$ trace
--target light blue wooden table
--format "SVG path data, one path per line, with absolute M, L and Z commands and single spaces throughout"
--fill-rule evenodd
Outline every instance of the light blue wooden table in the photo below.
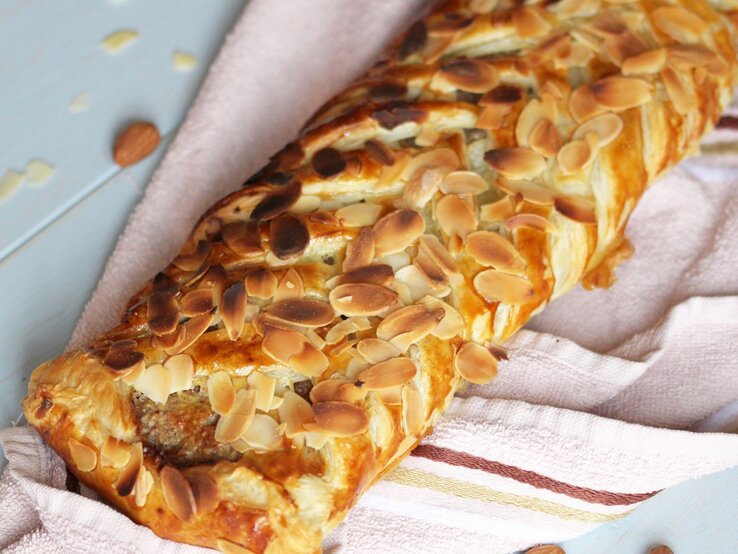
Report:
M 62 351 L 86 301 L 91 294 L 118 236 L 157 164 L 168 141 L 178 127 L 224 35 L 244 5 L 244 0 L 16 0 L 0 0 L 0 177 L 10 168 L 21 172 L 28 161 L 39 158 L 55 166 L 55 175 L 39 189 L 23 186 L 9 199 L 0 203 L 0 425 L 6 425 L 17 418 L 28 375 L 36 365 Z M 659 543 L 667 543 L 679 554 L 704 553 L 717 554 L 738 552 L 738 468 L 674 487 L 647 502 L 628 517 L 563 545 L 569 554 L 602 553 L 640 554 Z M 166 139 L 155 155 L 132 168 L 122 171 L 111 162 L 110 147 L 115 134 L 129 119 L 147 119 L 155 122 Z M 139 32 L 139 38 L 116 56 L 109 55 L 99 43 L 106 35 L 125 28 Z M 190 72 L 176 72 L 171 61 L 174 50 L 194 54 L 200 63 Z M 83 92 L 89 96 L 89 110 L 70 114 L 69 102 Z

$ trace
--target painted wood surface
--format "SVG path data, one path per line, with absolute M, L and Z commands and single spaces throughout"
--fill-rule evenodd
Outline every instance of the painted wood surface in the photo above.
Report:
M 117 238 L 164 151 L 165 144 L 150 159 L 124 171 L 115 168 L 110 158 L 110 144 L 117 130 L 132 117 L 154 120 L 168 140 L 176 130 L 220 42 L 244 4 L 244 0 L 124 0 L 0 0 L 0 177 L 9 169 L 21 170 L 30 159 L 43 159 L 56 167 L 56 174 L 45 186 L 35 189 L 24 187 L 0 206 L 0 423 L 5 426 L 19 416 L 19 401 L 25 392 L 27 376 L 36 365 L 62 351 L 85 304 L 93 290 Z M 669 544 L 677 554 L 738 552 L 738 468 L 673 487 L 653 498 L 625 518 L 563 545 L 569 554 L 611 553 L 640 554 L 657 544 Z M 141 37 L 117 56 L 107 55 L 98 42 L 109 33 L 122 29 L 136 29 Z M 200 62 L 192 72 L 175 72 L 170 57 L 176 49 L 194 54 Z M 67 108 L 71 100 L 84 91 L 90 95 L 89 110 L 72 115 Z

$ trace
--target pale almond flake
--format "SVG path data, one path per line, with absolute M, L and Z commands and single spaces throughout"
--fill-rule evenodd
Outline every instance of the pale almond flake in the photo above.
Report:
M 653 74 L 658 72 L 662 69 L 666 62 L 667 56 L 667 51 L 662 47 L 657 49 L 651 50 L 626 58 L 621 67 L 621 71 L 624 76 Z
M 238 391 L 232 410 L 227 415 L 221 416 L 216 425 L 214 436 L 215 440 L 219 442 L 232 442 L 240 438 L 246 431 L 253 420 L 255 413 L 256 392 L 253 390 L 242 389 Z
M 588 133 L 595 133 L 598 138 L 598 147 L 603 148 L 615 140 L 621 134 L 623 127 L 623 122 L 621 117 L 615 114 L 609 113 L 591 118 L 577 127 L 572 137 L 574 139 L 584 139 Z
M 594 203 L 587 199 L 574 196 L 558 196 L 555 201 L 556 210 L 567 218 L 580 223 L 587 224 L 596 224 L 597 220 Z
M 265 412 L 270 411 L 275 391 L 276 383 L 276 379 L 268 376 L 258 371 L 254 371 L 247 377 L 247 382 L 250 388 L 256 392 L 256 396 L 255 405 L 256 409 Z
M 72 460 L 77 468 L 78 469 L 83 472 L 89 472 L 95 469 L 97 465 L 97 452 L 92 448 L 71 437 L 70 436 L 67 443 Z
M 170 386 L 169 391 L 170 394 L 191 389 L 194 375 L 194 363 L 192 357 L 186 354 L 178 354 L 167 359 L 163 365 L 169 372 L 169 382 Z
M 173 467 L 167 465 L 160 471 L 160 481 L 162 493 L 165 503 L 170 510 L 180 521 L 187 522 L 196 515 L 197 509 L 193 492 L 189 483 L 179 471 Z
M 100 463 L 101 467 L 123 468 L 127 463 L 131 454 L 131 445 L 124 441 L 108 436 L 103 445 L 100 451 Z
M 512 243 L 497 233 L 486 231 L 477 231 L 467 236 L 465 243 L 466 252 L 479 264 L 486 267 L 491 267 L 507 273 L 520 274 L 524 273 L 527 266 L 526 262 Z
M 552 205 L 554 201 L 554 194 L 548 189 L 541 185 L 531 181 L 523 180 L 509 180 L 501 178 L 497 180 L 496 187 L 512 197 L 520 196 L 524 200 L 533 204 L 546 206 L 547 205 Z
M 547 219 L 536 214 L 523 213 L 515 215 L 505 220 L 504 225 L 510 231 L 521 228 L 531 229 L 551 234 L 557 234 L 558 232 L 556 226 Z
M 406 435 L 415 436 L 419 436 L 423 429 L 424 425 L 425 416 L 422 396 L 418 390 L 410 384 L 403 386 L 401 394 L 402 406 L 402 427 Z
M 445 194 L 467 195 L 465 194 L 475 195 L 480 194 L 488 190 L 488 184 L 479 174 L 472 171 L 454 171 L 445 176 L 440 185 L 441 191 Z
M 269 356 L 299 373 L 308 377 L 318 376 L 329 366 L 328 358 L 302 334 L 294 330 L 277 327 L 270 324 L 263 324 L 264 336 L 262 342 L 262 350 Z
M 304 295 L 304 286 L 303 281 L 299 273 L 295 268 L 291 267 L 286 271 L 281 280 L 280 280 L 274 295 L 274 301 L 275 303 L 291 299 L 301 299 Z
M 417 368 L 410 358 L 397 357 L 374 365 L 360 373 L 356 378 L 360 383 L 361 388 L 371 391 L 385 389 L 400 386 L 410 381 L 417 374 Z
M 365 409 L 345 402 L 332 401 L 318 403 L 313 405 L 313 412 L 318 429 L 328 435 L 338 437 L 348 437 L 363 433 L 368 430 L 369 424 L 369 417 Z M 312 424 L 305 424 L 305 428 L 310 428 Z
M 513 197 L 509 195 L 507 195 L 502 198 L 494 202 L 480 206 L 480 221 L 486 223 L 492 223 L 505 220 L 509 218 L 515 214 L 515 207 Z
M 410 345 L 423 339 L 432 331 L 445 315 L 445 311 L 440 308 L 431 308 L 421 305 L 411 305 L 396 310 L 384 319 L 378 326 L 376 332 L 377 338 L 388 341 L 402 352 L 406 351 Z
M 513 305 L 526 303 L 534 297 L 535 289 L 530 281 L 524 277 L 502 272 L 494 269 L 490 269 L 481 272 L 475 276 L 473 283 L 476 290 L 489 302 L 498 302 Z
M 271 417 L 265 414 L 256 414 L 253 419 L 247 430 L 241 435 L 240 439 L 256 450 L 265 451 L 274 449 L 279 445 L 280 441 L 279 431 L 277 422 Z
M 347 227 L 363 227 L 373 225 L 379 218 L 382 208 L 380 205 L 365 202 L 350 205 L 337 210 L 335 214 L 341 224 Z
M 691 11 L 680 7 L 660 7 L 653 10 L 651 14 L 651 18 L 656 27 L 670 37 L 678 42 L 687 43 L 694 43 L 698 42 L 703 34 L 706 33 L 709 27 L 700 17 Z
M 494 378 L 497 372 L 497 361 L 490 351 L 479 344 L 472 342 L 467 342 L 461 346 L 454 359 L 454 366 L 460 376 L 472 383 L 479 384 L 486 384 Z
M 171 390 L 170 379 L 170 373 L 163 365 L 155 364 L 146 368 L 142 375 L 134 384 L 134 388 L 155 402 L 162 404 L 166 403 Z
M 438 202 L 435 207 L 435 216 L 438 224 L 446 235 L 457 235 L 463 238 L 469 233 L 476 230 L 478 221 L 475 213 L 470 205 L 460 197 L 455 195 L 447 195 Z
M 280 420 L 284 426 L 284 433 L 286 437 L 291 439 L 303 431 L 303 424 L 314 421 L 311 404 L 303 398 L 290 390 L 283 392 L 284 401 L 278 410 Z
M 384 340 L 376 338 L 368 338 L 359 341 L 356 345 L 356 349 L 366 361 L 372 364 L 377 364 L 398 356 L 401 354 L 400 350 L 390 343 Z
M 236 392 L 229 374 L 227 371 L 221 371 L 212 373 L 208 376 L 207 384 L 208 396 L 212 411 L 222 416 L 229 414 L 232 409 L 236 398 Z

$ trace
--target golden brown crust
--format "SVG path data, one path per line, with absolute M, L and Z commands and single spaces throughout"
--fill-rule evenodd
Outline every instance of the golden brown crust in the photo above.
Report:
M 532 5 L 458 0 L 444 3 L 398 39 L 382 62 L 315 114 L 301 136 L 244 186 L 206 211 L 177 258 L 130 300 L 118 326 L 97 338 L 85 351 L 70 352 L 36 369 L 23 405 L 26 416 L 81 480 L 135 520 L 170 539 L 224 549 L 235 544 L 254 552 L 314 552 L 364 490 L 400 461 L 431 428 L 463 379 L 480 383 L 494 377 L 500 344 L 555 298 L 589 274 L 587 284 L 610 284 L 612 267 L 624 253 L 623 231 L 631 212 L 649 182 L 693 150 L 729 100 L 736 77 L 734 36 L 726 18 L 704 1 L 569 1 Z

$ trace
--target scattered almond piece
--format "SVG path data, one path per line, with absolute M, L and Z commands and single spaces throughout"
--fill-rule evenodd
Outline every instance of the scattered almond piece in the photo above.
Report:
M 180 72 L 188 72 L 193 70 L 197 66 L 198 62 L 197 58 L 192 54 L 180 51 L 174 51 L 172 58 L 172 63 L 175 69 Z
M 25 180 L 25 175 L 13 170 L 8 170 L 0 179 L 0 201 L 10 198 L 23 183 Z
M 87 111 L 90 107 L 90 96 L 88 92 L 82 92 L 73 98 L 70 102 L 68 106 L 68 111 L 73 114 L 75 114 Z
M 108 35 L 103 39 L 100 44 L 109 54 L 118 54 L 138 39 L 139 33 L 133 30 L 119 30 Z
M 527 550 L 525 554 L 565 554 L 565 551 L 560 547 L 556 545 L 549 544 L 547 545 L 540 545 Z
M 160 142 L 161 138 L 157 127 L 151 123 L 138 121 L 131 124 L 123 130 L 123 132 L 116 139 L 113 150 L 113 157 L 116 163 L 122 167 L 127 167 L 136 163 L 142 160 L 148 156 L 156 149 Z
M 29 186 L 33 188 L 42 186 L 52 178 L 55 172 L 55 167 L 41 160 L 32 160 L 27 163 L 25 169 L 25 173 Z

